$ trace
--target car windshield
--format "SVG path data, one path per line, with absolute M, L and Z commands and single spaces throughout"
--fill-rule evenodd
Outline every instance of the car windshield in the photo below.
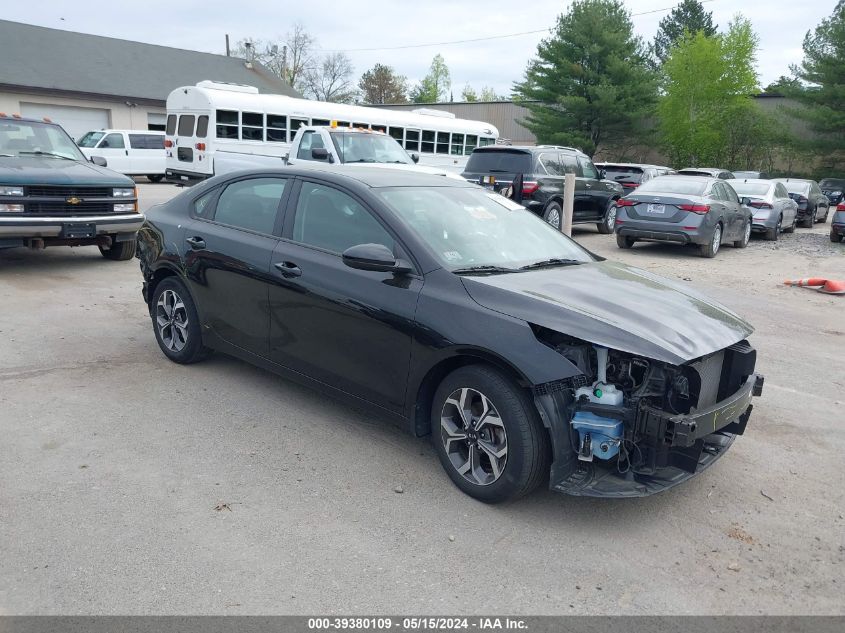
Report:
M 805 182 L 797 181 L 782 181 L 788 192 L 792 194 L 804 194 L 808 193 L 810 187 L 809 183 Z
M 740 181 L 729 181 L 729 183 L 740 196 L 766 196 L 773 185 L 766 183 L 747 183 Z
M 698 196 L 703 195 L 707 185 L 707 181 L 696 177 L 687 177 L 661 176 L 645 183 L 636 189 L 636 194 L 653 193 L 672 193 Z
M 845 189 L 845 180 L 837 179 L 823 179 L 819 184 L 821 188 L 828 189 L 842 190 Z
M 497 173 L 524 174 L 531 173 L 532 157 L 530 153 L 524 151 L 495 149 L 497 150 L 476 150 L 471 154 L 464 172 L 477 173 Z
M 106 133 L 99 131 L 90 131 L 84 135 L 79 139 L 77 143 L 79 147 L 94 148 L 97 144 L 103 137 Z
M 337 151 L 343 163 L 390 163 L 413 164 L 412 159 L 396 140 L 389 136 L 373 133 L 349 132 L 332 132 L 331 136 Z
M 604 165 L 603 168 L 606 173 L 606 179 L 622 182 L 626 182 L 639 183 L 643 176 L 643 169 L 639 167 L 630 167 L 614 165 Z
M 9 121 L 5 120 L 0 123 L 0 155 L 11 156 L 30 155 L 43 156 L 58 159 L 69 159 L 81 161 L 86 160 L 73 141 L 62 128 L 56 125 L 22 120 L 18 121 Z
M 428 187 L 403 187 L 376 190 L 395 212 L 396 216 L 427 244 L 445 268 L 450 270 L 491 268 L 490 272 L 508 272 L 525 266 L 582 263 L 595 261 L 591 255 L 571 239 L 532 213 L 503 196 L 478 188 Z

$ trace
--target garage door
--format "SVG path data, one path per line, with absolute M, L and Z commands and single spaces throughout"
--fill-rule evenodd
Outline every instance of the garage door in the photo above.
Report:
M 77 139 L 87 132 L 93 130 L 105 129 L 109 127 L 109 110 L 74 106 L 66 106 L 21 102 L 21 114 L 25 117 L 37 118 L 48 117 L 54 122 L 59 123 L 68 133 L 72 138 Z

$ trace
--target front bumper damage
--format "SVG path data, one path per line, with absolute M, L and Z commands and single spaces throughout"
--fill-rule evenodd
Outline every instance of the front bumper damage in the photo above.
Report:
M 687 480 L 704 471 L 724 454 L 738 435 L 743 435 L 753 407 L 752 397 L 762 395 L 764 377 L 758 374 L 750 374 L 737 391 L 713 405 L 685 415 L 678 415 L 644 406 L 635 411 L 624 408 L 615 412 L 601 405 L 588 405 L 587 409 L 608 416 L 623 417 L 650 441 L 647 445 L 637 449 L 646 467 L 621 469 L 617 463 L 580 461 L 571 447 L 569 421 L 571 405 L 565 396 L 566 388 L 555 389 L 545 385 L 535 391 L 535 402 L 543 420 L 550 429 L 555 457 L 551 468 L 550 489 L 572 495 L 600 497 L 642 497 L 664 491 Z

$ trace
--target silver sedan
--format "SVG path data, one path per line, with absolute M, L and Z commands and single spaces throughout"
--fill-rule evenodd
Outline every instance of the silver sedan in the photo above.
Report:
M 798 204 L 791 199 L 783 183 L 771 180 L 757 179 L 733 179 L 727 181 L 734 189 L 740 198 L 744 206 L 750 209 L 753 215 L 752 224 L 752 231 L 756 233 L 763 233 L 766 239 L 773 241 L 778 239 L 781 232 L 794 232 L 798 218 Z

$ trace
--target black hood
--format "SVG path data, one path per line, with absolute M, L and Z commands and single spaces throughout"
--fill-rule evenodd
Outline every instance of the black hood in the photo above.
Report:
M 717 303 L 698 295 L 688 287 L 639 269 L 612 262 L 598 262 L 573 266 L 549 268 L 520 273 L 483 276 L 465 276 L 461 278 L 470 296 L 482 306 L 508 315 L 594 344 L 677 365 L 722 349 L 747 337 L 754 330 L 746 321 Z
M 128 177 L 105 168 L 86 162 L 39 156 L 18 156 L 10 157 L 0 156 L 0 184 L 5 185 L 61 185 L 134 187 L 134 182 Z

